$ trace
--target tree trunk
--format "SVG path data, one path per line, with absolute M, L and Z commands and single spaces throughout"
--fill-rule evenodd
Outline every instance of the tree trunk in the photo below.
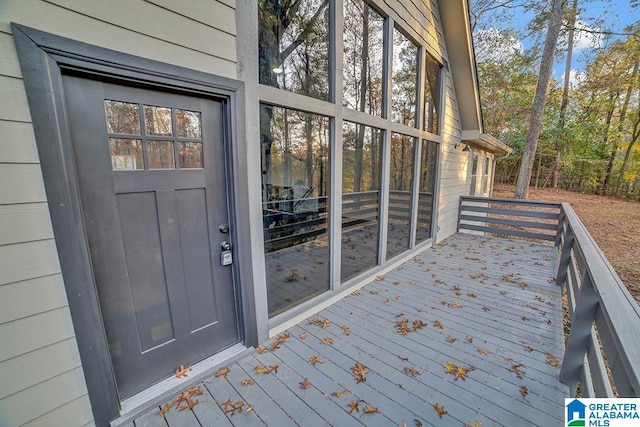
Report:
M 528 189 L 530 182 L 539 137 L 542 130 L 542 119 L 547 101 L 548 87 L 553 67 L 553 63 L 563 15 L 566 3 L 566 0 L 553 0 L 552 7 L 552 13 L 549 20 L 549 25 L 540 66 L 539 76 L 535 94 L 533 106 L 521 164 L 515 191 L 514 197 L 518 199 L 526 199 L 528 195 Z
M 629 144 L 626 151 L 618 176 L 618 180 L 615 193 L 616 197 L 620 197 L 621 191 L 620 193 L 622 183 L 624 179 L 624 174 L 626 170 L 628 163 L 629 158 L 633 147 L 640 137 L 640 110 L 638 110 L 638 116 L 634 124 L 632 135 L 632 139 Z
M 565 66 L 564 82 L 561 106 L 559 114 L 559 129 L 560 131 L 559 140 L 556 140 L 556 155 L 551 176 L 551 188 L 557 188 L 558 184 L 558 180 L 561 158 L 561 154 L 567 139 L 564 131 L 566 112 L 568 101 L 573 47 L 574 37 L 574 30 L 577 12 L 577 8 L 578 0 L 574 0 L 571 7 L 567 47 L 567 54 Z

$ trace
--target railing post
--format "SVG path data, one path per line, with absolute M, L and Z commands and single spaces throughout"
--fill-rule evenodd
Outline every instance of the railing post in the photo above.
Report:
M 462 211 L 463 200 L 463 196 L 460 196 L 459 203 L 458 217 L 457 224 L 457 228 L 456 232 L 460 232 L 461 217 Z
M 562 247 L 561 254 L 558 266 L 558 271 L 556 277 L 556 284 L 560 286 L 564 285 L 565 281 L 567 280 L 568 270 L 571 260 L 571 253 L 573 245 L 574 240 L 574 236 L 572 228 L 568 225 Z
M 592 328 L 599 305 L 599 301 L 592 284 L 591 279 L 589 274 L 585 274 L 583 278 L 573 317 L 572 318 L 571 329 L 564 356 L 559 378 L 561 382 L 569 385 L 577 383 L 580 380 L 585 354 L 589 347 Z
M 562 236 L 566 215 L 564 209 L 565 208 L 561 205 L 560 209 L 560 213 L 558 223 L 557 233 L 556 236 L 555 247 L 560 247 L 560 245 L 562 241 Z

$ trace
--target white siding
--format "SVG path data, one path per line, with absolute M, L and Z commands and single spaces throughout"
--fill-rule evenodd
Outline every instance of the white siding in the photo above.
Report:
M 236 78 L 235 4 L 233 0 L 193 0 L 182 2 L 167 0 L 51 0 L 0 0 L 0 385 L 0 426 L 80 426 L 94 424 L 57 254 L 31 120 L 17 55 L 9 24 L 13 22 L 102 47 L 230 78 Z

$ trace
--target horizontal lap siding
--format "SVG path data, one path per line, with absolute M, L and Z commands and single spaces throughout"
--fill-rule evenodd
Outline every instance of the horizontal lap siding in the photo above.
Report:
M 101 1 L 71 0 L 5 0 L 0 3 L 0 140 L 0 385 L 0 426 L 93 425 L 92 416 L 57 254 L 33 129 L 18 59 L 10 27 L 13 22 L 91 44 L 167 63 L 236 79 L 235 1 L 196 0 L 177 2 L 169 0 Z

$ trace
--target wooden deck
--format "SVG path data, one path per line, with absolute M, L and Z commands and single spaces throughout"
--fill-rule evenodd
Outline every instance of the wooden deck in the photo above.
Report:
M 280 336 L 266 344 L 264 351 L 257 351 L 228 367 L 226 376 L 213 376 L 196 387 L 202 394 L 190 398 L 193 409 L 179 410 L 175 398 L 170 409 L 163 416 L 157 407 L 132 422 L 129 426 L 170 426 L 267 425 L 271 426 L 302 425 L 468 426 L 521 425 L 558 426 L 563 424 L 564 397 L 570 392 L 557 378 L 564 350 L 560 290 L 555 284 L 556 250 L 550 246 L 463 234 L 457 234 L 369 284 Z M 353 370 L 356 363 L 366 366 L 365 381 L 357 382 Z M 453 373 L 445 372 L 447 363 Z M 445 412 L 439 417 L 437 407 Z

